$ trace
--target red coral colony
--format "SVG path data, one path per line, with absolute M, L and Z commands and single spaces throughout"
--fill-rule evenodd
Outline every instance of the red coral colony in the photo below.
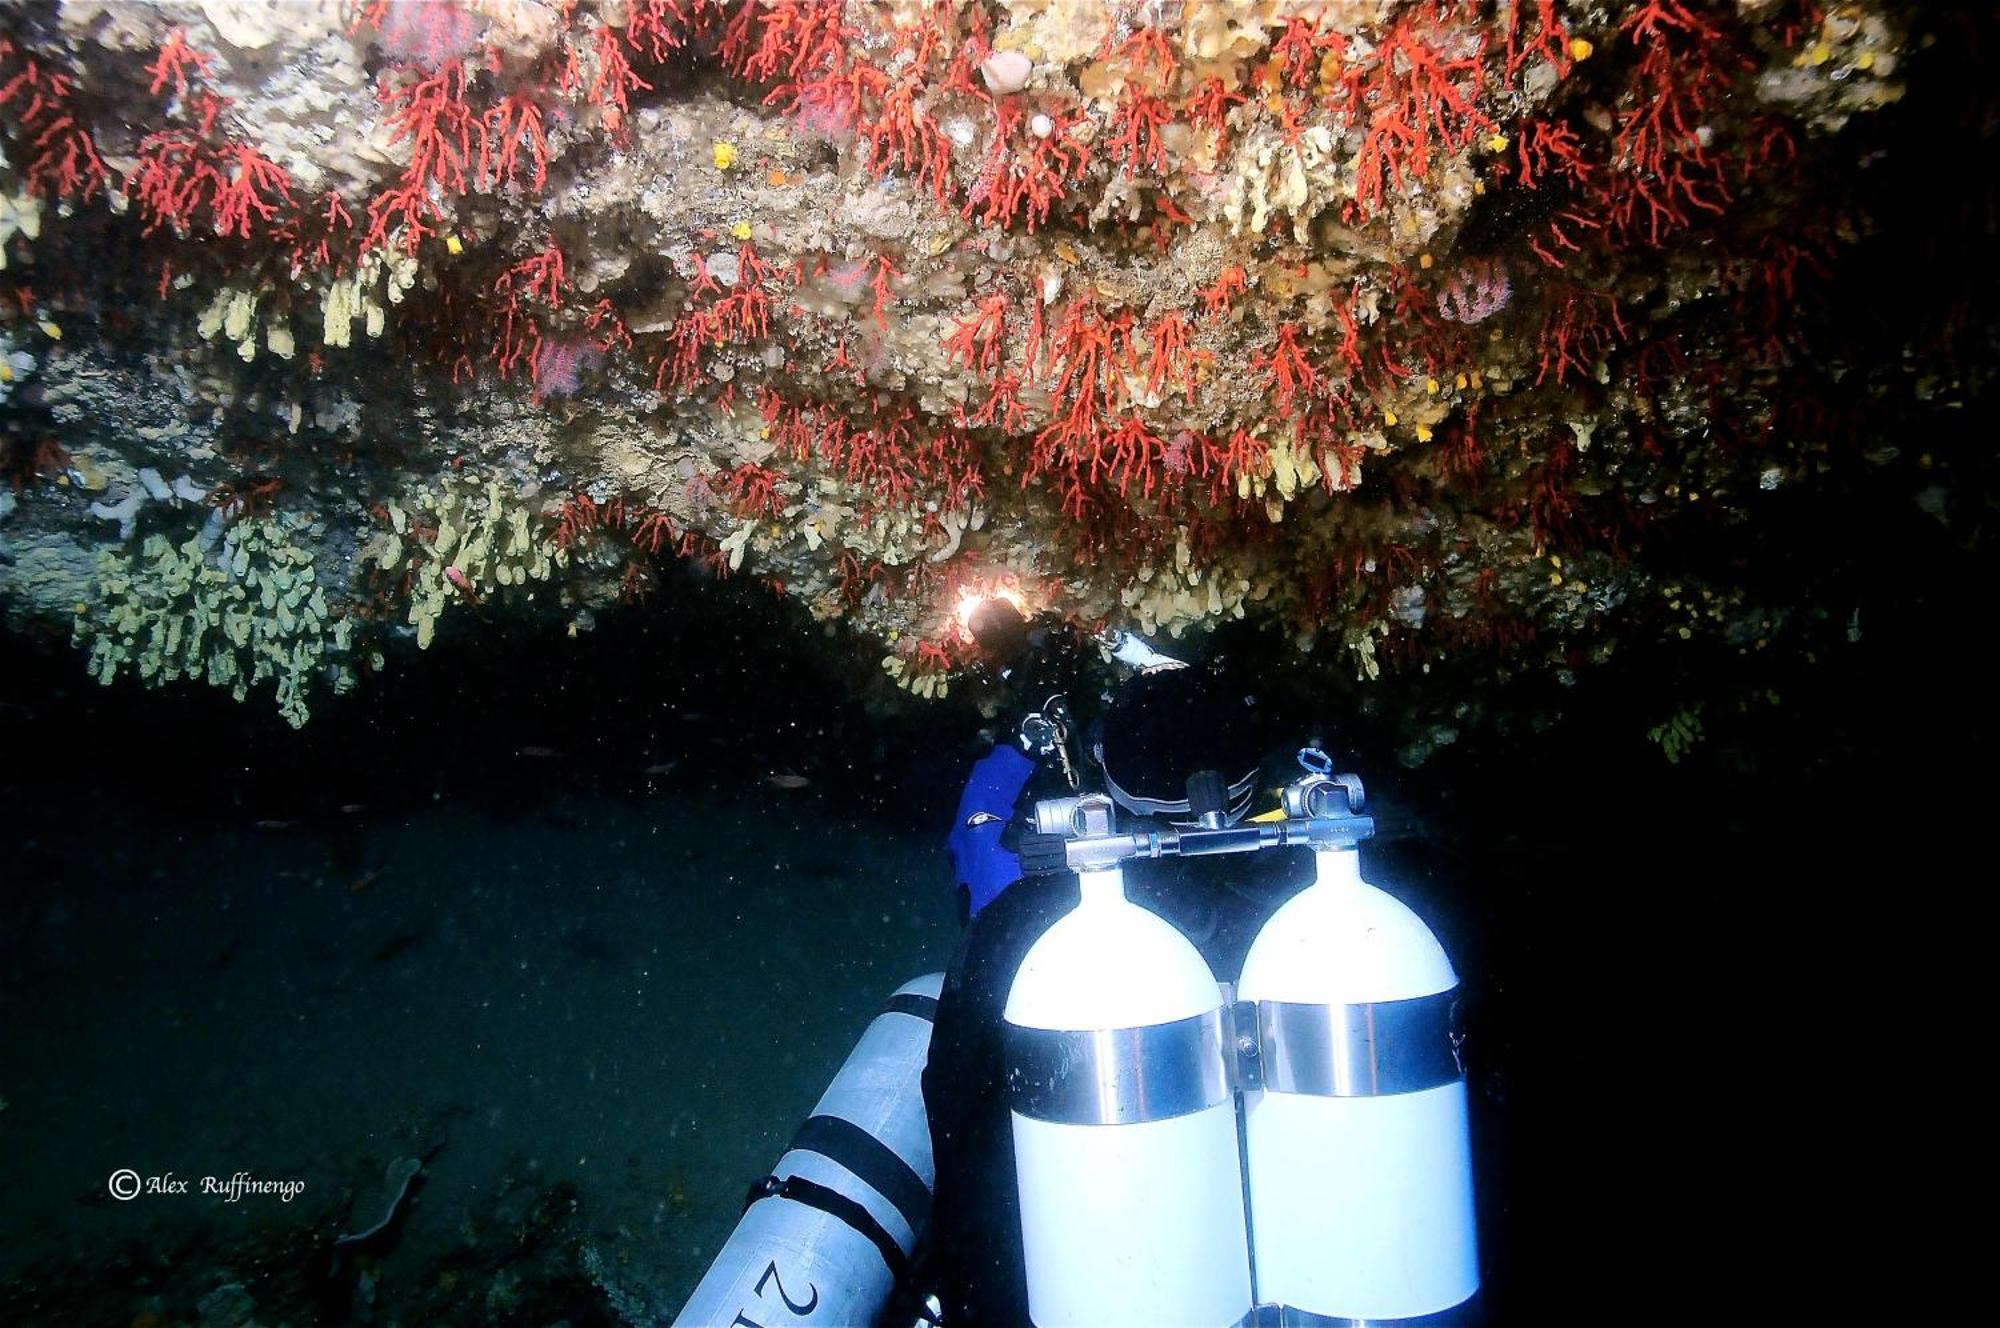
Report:
M 1178 6 L 1168 28 L 1143 4 L 1012 6 L 985 0 L 630 0 L 534 6 L 373 0 L 350 6 L 338 61 L 366 94 L 337 110 L 369 151 L 313 162 L 299 134 L 269 135 L 239 49 L 157 22 L 142 60 L 78 59 L 46 24 L 0 35 L 0 109 L 10 213 L 35 212 L 50 261 L 5 265 L 5 300 L 23 312 L 60 295 L 56 246 L 116 233 L 148 274 L 151 303 L 189 326 L 226 291 L 256 291 L 256 318 L 289 317 L 307 353 L 243 371 L 327 384 L 376 362 L 360 335 L 317 335 L 328 302 L 345 297 L 427 394 L 511 391 L 558 429 L 596 429 L 594 449 L 545 444 L 565 498 L 544 508 L 544 536 L 566 551 L 615 535 L 622 548 L 755 566 L 773 586 L 894 640 L 924 672 L 951 668 L 946 592 L 982 562 L 1052 592 L 1043 608 L 1174 631 L 1257 604 L 1307 642 L 1338 638 L 1364 670 L 1466 650 L 1504 570 L 1564 550 L 1555 587 L 1537 570 L 1510 609 L 1578 641 L 1640 542 L 1694 499 L 1797 464 L 1801 437 L 1780 420 L 1812 360 L 1782 315 L 1834 271 L 1841 239 L 1785 212 L 1821 134 L 1760 88 L 1838 68 L 1884 89 L 1892 59 L 1809 2 L 1709 7 L 1671 0 L 1593 7 L 1547 1 Z M 1727 428 L 1727 457 L 1674 441 Z M 1548 637 L 1493 635 L 1510 652 Z

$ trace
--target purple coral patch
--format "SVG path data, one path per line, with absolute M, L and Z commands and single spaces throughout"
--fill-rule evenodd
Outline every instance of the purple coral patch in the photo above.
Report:
M 1511 284 L 1505 267 L 1496 259 L 1477 259 L 1462 265 L 1447 278 L 1437 297 L 1437 308 L 1442 318 L 1468 324 L 1478 323 L 1504 309 L 1511 297 Z

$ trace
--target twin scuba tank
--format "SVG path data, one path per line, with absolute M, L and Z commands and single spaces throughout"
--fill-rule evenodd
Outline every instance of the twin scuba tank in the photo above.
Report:
M 1373 828 L 1358 807 L 1359 782 L 1346 778 L 1283 823 L 1210 832 L 1111 834 L 1107 806 L 1066 832 L 1068 862 L 1079 871 L 1081 902 L 1033 944 L 1016 975 L 1005 1007 L 1012 1117 L 1030 1317 L 1039 1328 L 1456 1320 L 1478 1289 L 1466 1089 L 1452 1029 L 1458 978 L 1434 934 L 1407 906 L 1362 879 L 1356 842 Z M 1167 852 L 1237 851 L 1252 846 L 1310 845 L 1317 879 L 1275 911 L 1251 946 L 1231 1001 L 1194 945 L 1166 921 L 1124 898 L 1120 861 Z

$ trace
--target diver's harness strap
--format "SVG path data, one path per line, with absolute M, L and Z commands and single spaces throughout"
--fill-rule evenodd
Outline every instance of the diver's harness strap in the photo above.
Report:
M 796 1175 L 781 1178 L 769 1174 L 751 1186 L 745 1197 L 744 1210 L 763 1199 L 777 1197 L 807 1206 L 834 1218 L 866 1238 L 877 1248 L 896 1283 L 904 1284 L 910 1275 L 910 1262 L 898 1244 L 862 1204 L 825 1186 Z
M 1193 815 L 1191 799 L 1164 800 L 1144 797 L 1126 790 L 1114 779 L 1105 763 L 1102 742 L 1093 745 L 1092 753 L 1107 789 L 1116 803 L 1135 815 L 1146 817 L 1186 816 Z M 1228 809 L 1226 823 L 1233 825 L 1240 821 L 1254 799 L 1258 773 L 1254 769 L 1226 788 Z
M 1299 758 L 1306 775 L 1282 790 L 1285 819 L 1251 824 L 1232 823 L 1230 815 L 1214 815 L 1220 807 L 1196 808 L 1192 780 L 1189 801 L 1179 806 L 1201 814 L 1197 825 L 1171 825 L 1117 834 L 1113 825 L 1114 798 L 1099 793 L 1040 801 L 1035 808 L 1035 833 L 1022 836 L 1018 854 L 1025 875 L 1109 869 L 1135 859 L 1224 855 L 1280 847 L 1350 849 L 1374 834 L 1374 820 L 1364 812 L 1364 794 L 1357 776 L 1331 773 L 1331 760 L 1315 749 L 1305 749 Z M 1233 801 L 1243 781 L 1226 789 L 1226 799 Z

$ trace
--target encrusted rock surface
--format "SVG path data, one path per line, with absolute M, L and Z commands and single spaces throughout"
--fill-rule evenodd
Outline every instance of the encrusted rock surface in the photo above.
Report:
M 689 0 L 43 3 L 0 19 L 0 406 L 7 442 L 0 592 L 9 623 L 89 621 L 106 607 L 97 550 L 284 511 L 316 558 L 316 584 L 362 658 L 467 645 L 482 615 L 459 615 L 431 642 L 449 594 L 492 611 L 615 613 L 676 558 L 798 599 L 919 696 L 941 693 L 967 658 L 955 611 L 963 594 L 1000 589 L 1085 622 L 1177 636 L 1243 617 L 1270 623 L 1313 660 L 1384 685 L 1447 661 L 1489 678 L 1541 671 L 1565 680 L 1622 644 L 1699 639 L 1745 653 L 1818 648 L 1839 607 L 1755 585 L 1687 552 L 1755 527 L 1785 494 L 1829 483 L 1948 484 L 1949 457 L 1885 438 L 1867 403 L 1961 404 L 1979 389 L 1911 327 L 1902 359 L 1862 362 L 1833 308 L 1869 235 L 1885 139 L 1871 130 L 1921 77 L 1939 16 L 1887 3 L 1262 3 L 1070 4 L 1060 0 L 738 3 Z M 465 492 L 520 514 L 533 582 L 439 546 L 438 495 Z M 1450 733 L 1434 716 L 1411 759 Z

